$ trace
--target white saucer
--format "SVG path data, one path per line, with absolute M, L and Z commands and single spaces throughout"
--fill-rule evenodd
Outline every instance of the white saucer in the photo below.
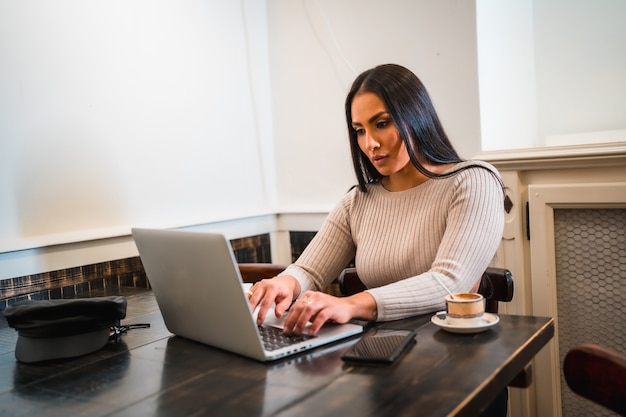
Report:
M 436 313 L 431 319 L 431 322 L 437 326 L 449 332 L 466 334 L 471 333 L 476 333 L 485 331 L 494 326 L 499 322 L 499 317 L 495 314 L 485 313 L 479 322 L 472 322 L 465 324 L 453 324 L 448 321 L 447 317 L 442 319 L 439 316 L 445 317 L 446 311 Z

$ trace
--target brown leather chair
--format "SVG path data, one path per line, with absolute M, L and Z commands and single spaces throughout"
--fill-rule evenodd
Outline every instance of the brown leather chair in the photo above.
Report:
M 622 353 L 594 344 L 582 344 L 570 349 L 564 358 L 563 369 L 564 377 L 571 390 L 577 394 L 626 417 L 626 355 Z
M 512 300 L 514 292 L 513 278 L 509 270 L 502 268 L 497 268 L 491 267 L 486 270 L 474 291 L 478 292 L 483 295 L 486 301 L 485 310 L 490 313 L 498 313 L 498 308 L 499 302 L 508 302 Z M 284 270 L 286 266 L 277 264 L 265 263 L 241 263 L 239 266 L 243 281 L 253 283 L 265 278 L 271 278 Z M 346 268 L 340 275 L 338 279 L 339 288 L 342 295 L 347 296 L 357 293 L 366 289 L 365 285 L 361 282 L 354 268 Z M 515 377 L 508 385 L 512 387 L 525 388 L 529 387 L 532 382 L 532 369 L 529 363 L 526 368 Z
M 273 277 L 277 275 L 287 267 L 286 265 L 267 263 L 239 263 L 238 265 L 243 281 L 247 283 L 255 283 L 260 280 Z

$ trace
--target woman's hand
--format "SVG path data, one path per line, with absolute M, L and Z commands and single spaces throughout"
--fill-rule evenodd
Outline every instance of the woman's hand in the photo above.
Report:
M 260 325 L 264 322 L 268 311 L 275 302 L 276 305 L 274 309 L 277 317 L 280 318 L 289 307 L 300 292 L 300 284 L 293 276 L 287 275 L 274 277 L 270 279 L 264 279 L 254 284 L 248 292 L 250 305 L 252 312 L 259 306 L 259 311 L 257 317 L 257 324 Z
M 315 335 L 326 322 L 330 321 L 342 324 L 347 322 L 353 318 L 362 318 L 368 320 L 375 320 L 377 316 L 376 307 L 376 303 L 373 297 L 367 293 L 361 293 L 348 297 L 336 297 L 322 292 L 314 291 L 307 291 L 291 307 L 284 323 L 284 331 L 288 334 L 300 334 L 306 331 L 310 335 Z M 307 327 L 310 321 L 310 325 L 307 329 Z

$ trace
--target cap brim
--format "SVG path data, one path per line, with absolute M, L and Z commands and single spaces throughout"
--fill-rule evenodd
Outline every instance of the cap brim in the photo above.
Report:
M 58 359 L 65 359 L 85 355 L 96 351 L 105 346 L 109 339 L 110 332 L 110 328 L 104 328 L 96 331 L 74 335 L 61 337 L 31 337 L 20 334 L 16 343 L 15 356 L 19 362 L 28 363 L 32 363 Z

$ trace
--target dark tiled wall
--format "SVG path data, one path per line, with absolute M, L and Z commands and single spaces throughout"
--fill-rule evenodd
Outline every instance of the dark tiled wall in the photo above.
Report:
M 149 288 L 149 283 L 139 256 L 94 264 L 9 279 L 0 280 L 0 311 L 10 304 L 25 299 L 37 299 L 35 300 L 79 297 L 95 290 L 102 290 L 113 289 L 122 287 Z M 269 234 L 230 240 L 237 261 L 241 263 L 262 262 L 271 262 L 271 251 Z
M 62 298 L 74 298 L 95 290 L 102 290 L 123 287 L 149 288 L 144 269 L 138 256 L 124 259 L 115 260 L 94 264 L 9 279 L 0 280 L 0 310 L 5 308 L 9 304 L 25 299 L 31 299 L 40 300 Z
M 231 244 L 236 259 L 238 263 L 271 263 L 271 248 L 270 235 L 266 234 L 260 235 L 254 236 L 231 240 Z
M 305 231 L 290 231 L 291 261 L 291 262 L 295 262 L 309 243 L 313 238 L 317 232 Z

